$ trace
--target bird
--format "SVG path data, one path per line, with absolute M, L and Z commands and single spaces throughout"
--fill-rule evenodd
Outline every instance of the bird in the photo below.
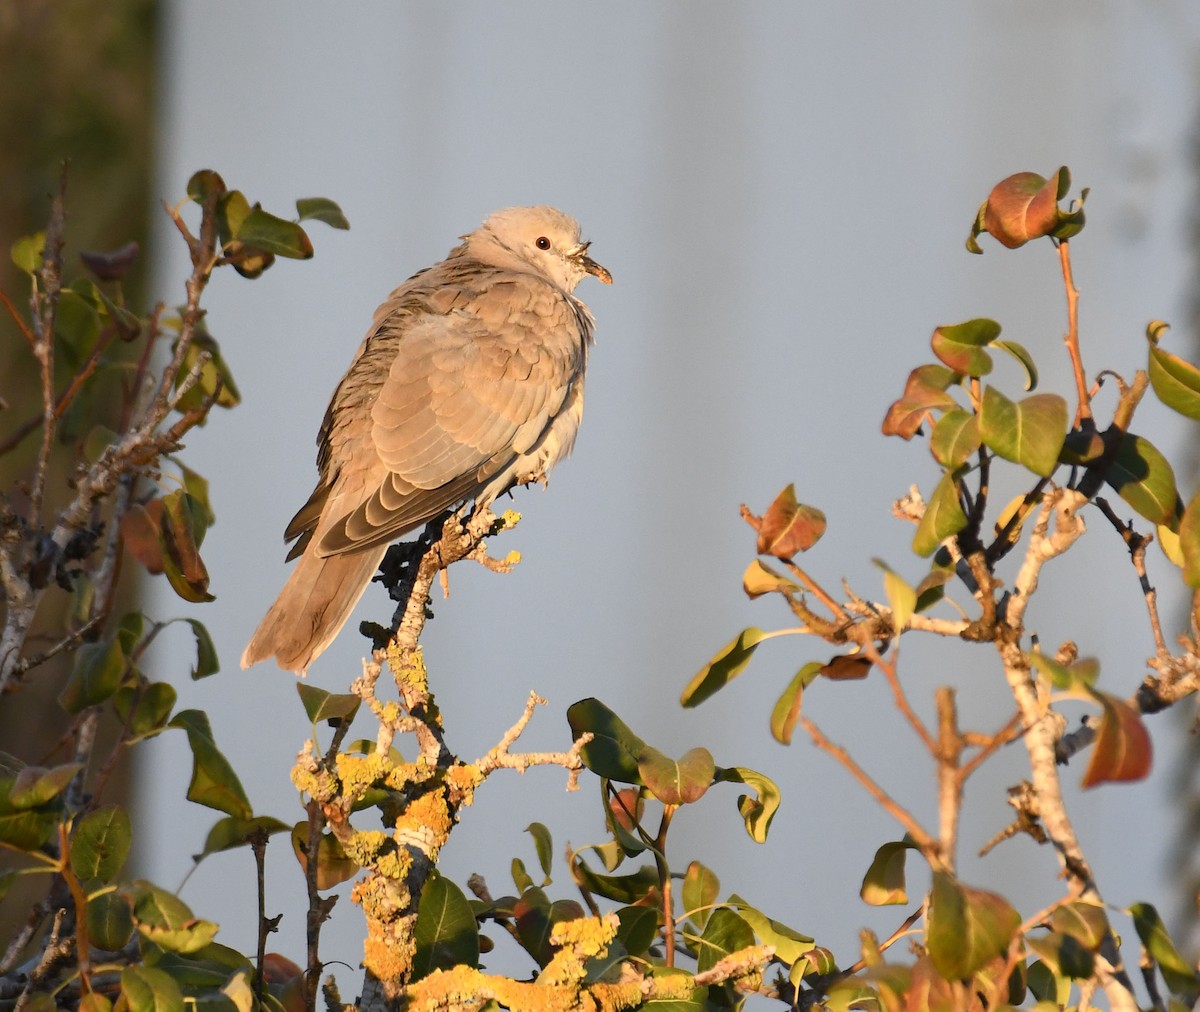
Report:
M 285 543 L 295 541 L 286 559 L 298 562 L 240 658 L 243 669 L 273 656 L 280 667 L 302 675 L 334 640 L 378 568 L 389 544 L 451 509 L 471 504 L 481 510 L 514 486 L 543 481 L 573 447 L 583 412 L 585 371 L 595 328 L 592 313 L 572 292 L 586 275 L 611 285 L 611 273 L 590 257 L 575 218 L 550 206 L 511 207 L 491 214 L 441 261 L 412 275 L 381 304 L 349 367 L 333 393 L 317 437 L 319 477 L 314 491 L 285 529 Z

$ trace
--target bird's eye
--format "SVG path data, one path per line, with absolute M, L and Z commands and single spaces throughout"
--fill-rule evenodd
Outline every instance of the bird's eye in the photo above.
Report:
M 551 242 L 546 236 L 540 236 L 535 241 L 535 246 L 539 249 L 545 251 L 551 248 Z

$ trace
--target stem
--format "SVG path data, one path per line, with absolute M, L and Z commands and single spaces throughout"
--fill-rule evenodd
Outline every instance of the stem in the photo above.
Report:
M 1077 307 L 1079 294 L 1074 284 L 1069 251 L 1069 241 L 1063 240 L 1057 243 L 1062 270 L 1067 303 L 1068 329 L 1064 338 L 1071 361 L 1077 390 L 1078 403 L 1074 424 L 1077 428 L 1083 422 L 1092 420 L 1090 398 L 1079 346 L 1078 317 Z
M 664 935 L 665 963 L 668 968 L 674 967 L 675 947 L 675 921 L 673 911 L 672 886 L 669 867 L 666 862 L 665 851 L 667 833 L 676 809 L 675 805 L 665 804 L 663 814 L 653 850 L 658 874 L 661 897 L 664 926 Z

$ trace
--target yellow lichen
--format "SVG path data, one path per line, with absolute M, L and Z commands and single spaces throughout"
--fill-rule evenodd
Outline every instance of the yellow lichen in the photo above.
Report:
M 343 849 L 348 857 L 361 866 L 373 866 L 381 850 L 389 841 L 387 834 L 379 830 L 364 830 L 352 833 L 348 839 L 341 841 Z
M 464 763 L 457 763 L 445 771 L 445 779 L 448 785 L 457 796 L 457 802 L 462 805 L 472 805 L 474 792 L 484 780 L 484 776 L 478 766 Z
M 344 795 L 353 802 L 362 798 L 371 786 L 379 780 L 387 771 L 388 763 L 386 757 L 376 754 L 360 756 L 341 753 L 336 756 L 336 764 Z
M 445 844 L 454 825 L 452 817 L 445 799 L 440 791 L 435 791 L 420 796 L 412 800 L 406 807 L 401 817 L 397 820 L 395 828 L 401 833 L 416 831 L 424 831 L 419 834 L 423 840 L 430 840 L 437 849 Z

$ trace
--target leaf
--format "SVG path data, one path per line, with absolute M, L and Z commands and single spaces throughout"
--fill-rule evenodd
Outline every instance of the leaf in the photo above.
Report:
M 1167 328 L 1166 324 L 1154 320 L 1147 328 L 1146 334 L 1149 345 L 1149 355 L 1148 372 L 1151 384 L 1157 396 L 1164 404 L 1188 418 L 1200 421 L 1200 369 L 1175 355 L 1160 349 L 1158 341 Z
M 27 274 L 32 275 L 41 268 L 44 259 L 45 237 L 45 231 L 40 231 L 16 240 L 10 248 L 10 254 L 13 264 L 20 270 Z
M 182 599 L 195 603 L 207 602 L 216 599 L 208 592 L 209 578 L 207 570 L 199 554 L 199 548 L 207 529 L 204 523 L 202 510 L 184 490 L 178 489 L 162 499 L 161 543 L 163 551 L 163 569 L 172 587 Z
M 956 401 L 945 390 L 959 379 L 959 374 L 941 365 L 929 364 L 915 368 L 908 377 L 903 395 L 890 406 L 882 425 L 882 434 L 887 435 L 896 435 L 908 440 L 917 432 L 925 417 L 931 412 L 937 410 L 943 411 L 957 407 Z
M 259 834 L 271 835 L 291 830 L 287 824 L 271 816 L 261 816 L 248 819 L 226 816 L 215 823 L 208 833 L 202 852 L 192 858 L 197 862 L 211 854 L 250 845 Z
M 184 489 L 199 510 L 204 525 L 206 529 L 213 526 L 216 518 L 212 508 L 209 493 L 209 483 L 205 478 L 173 457 L 173 461 L 180 469 Z
M 710 969 L 728 955 L 755 944 L 754 934 L 749 924 L 733 910 L 727 907 L 721 907 L 712 912 L 700 937 L 684 931 L 686 939 L 696 948 L 697 974 Z
M 636 872 L 619 876 L 601 875 L 595 872 L 581 859 L 577 859 L 571 866 L 572 877 L 579 886 L 589 892 L 620 903 L 656 906 L 660 898 L 657 872 L 652 865 L 644 865 Z
M 1057 908 L 1050 917 L 1050 925 L 1056 931 L 1070 935 L 1080 941 L 1087 949 L 1094 950 L 1098 948 L 1110 930 L 1110 926 L 1105 909 L 1102 905 L 1082 900 L 1076 900 Z
M 1069 979 L 1085 979 L 1091 977 L 1095 967 L 1094 955 L 1073 936 L 1052 931 L 1042 935 L 1026 935 L 1025 942 L 1040 955 L 1045 963 L 1059 975 Z
M 540 867 L 545 877 L 545 884 L 549 884 L 552 862 L 553 843 L 551 833 L 545 825 L 539 822 L 533 822 L 528 825 L 525 831 L 531 834 L 534 841 L 536 852 Z
M 80 260 L 98 279 L 106 281 L 119 281 L 126 275 L 138 258 L 140 251 L 137 241 L 130 241 L 115 249 L 106 251 L 79 251 Z
M 683 877 L 682 892 L 683 916 L 691 920 L 698 928 L 703 929 L 711 914 L 711 907 L 716 901 L 719 891 L 719 880 L 713 872 L 698 861 L 693 860 L 688 866 Z
M 814 948 L 814 939 L 803 934 L 765 915 L 734 892 L 729 899 L 729 905 L 737 908 L 739 915 L 750 925 L 761 944 L 774 946 L 776 958 L 789 965 L 795 962 L 800 956 Z
M 62 803 L 56 793 L 51 802 L 46 804 L 13 804 L 12 799 L 15 777 L 0 777 L 0 842 L 15 850 L 30 852 L 36 851 L 44 845 L 56 830 L 62 809 Z M 30 797 L 30 792 L 25 790 L 25 801 Z
M 204 169 L 198 171 L 192 175 L 187 184 L 187 196 L 202 207 L 210 197 L 219 197 L 225 193 L 227 188 L 221 176 L 213 170 Z
M 913 551 L 924 558 L 933 554 L 943 542 L 966 527 L 968 520 L 961 506 L 957 484 L 957 471 L 946 471 L 938 483 L 919 523 L 913 541 Z
M 768 593 L 779 592 L 784 594 L 799 591 L 799 586 L 791 580 L 767 566 L 759 560 L 755 559 L 748 566 L 743 577 L 743 588 L 748 597 L 754 599 Z
M 581 750 L 581 758 L 587 768 L 600 776 L 623 783 L 642 784 L 637 759 L 646 748 L 646 743 L 632 732 L 606 705 L 593 697 L 576 702 L 567 710 L 567 718 L 572 731 L 572 741 L 576 740 L 585 732 L 593 733 L 593 739 Z
M 860 654 L 846 654 L 835 656 L 820 668 L 820 674 L 833 681 L 858 680 L 866 677 L 869 672 L 872 663 L 870 659 Z
M 1105 476 L 1107 482 L 1139 514 L 1153 523 L 1176 530 L 1182 511 L 1174 474 L 1169 462 L 1149 441 L 1131 433 L 1126 433 Z
M 184 1012 L 185 1006 L 183 996 L 178 984 L 165 971 L 142 965 L 127 966 L 121 973 L 121 996 L 128 1012 Z
M 334 694 L 304 682 L 296 682 L 296 687 L 309 721 L 314 725 L 323 721 L 336 722 L 349 722 L 353 720 L 361 703 L 361 697 L 351 693 L 341 694 Z
M 1068 409 L 1065 399 L 1055 394 L 1036 394 L 1014 403 L 992 386 L 985 388 L 979 419 L 979 429 L 982 442 L 1003 458 L 1022 465 L 1041 477 L 1048 477 L 1055 469 L 1066 437 L 1068 421 Z
M 1065 665 L 1054 659 L 1037 651 L 1032 651 L 1025 655 L 1030 665 L 1047 678 L 1055 688 L 1061 691 L 1079 694 L 1089 699 L 1088 692 L 1098 677 L 1099 663 L 1095 658 L 1083 658 L 1069 665 Z
M 73 368 L 78 368 L 95 349 L 101 330 L 100 317 L 95 308 L 75 290 L 64 289 L 60 292 L 55 318 L 55 335 Z
M 206 333 L 195 333 L 184 354 L 179 371 L 175 377 L 175 388 L 179 388 L 194 369 L 198 369 L 196 384 L 178 399 L 177 406 L 180 411 L 201 410 L 210 399 L 219 407 L 232 408 L 241 403 L 240 393 L 229 366 L 223 357 L 218 344 L 212 336 Z M 206 503 L 204 512 L 212 514 Z
M 252 818 L 252 808 L 243 788 L 230 763 L 217 747 L 206 714 L 196 708 L 178 712 L 168 726 L 182 729 L 186 732 L 193 757 L 193 770 L 187 793 L 187 799 L 241 819 Z
M 340 843 L 330 833 L 322 833 L 318 836 L 317 855 L 317 890 L 330 889 L 355 876 L 361 868 L 354 860 L 347 856 Z M 292 829 L 291 838 L 294 853 L 302 869 L 307 871 L 309 856 L 307 851 L 308 843 L 308 822 L 298 822 Z
M 1180 954 L 1171 939 L 1155 907 L 1147 903 L 1135 903 L 1129 909 L 1138 935 L 1143 945 L 1157 963 L 1164 979 L 1173 994 L 1181 997 L 1188 1002 L 1195 1002 L 1200 996 L 1200 979 L 1193 968 Z
M 24 766 L 11 782 L 6 803 L 17 809 L 31 809 L 44 806 L 59 797 L 67 788 L 75 777 L 85 766 L 80 763 L 68 763 L 48 769 L 40 766 Z
M 327 198 L 315 197 L 298 199 L 296 205 L 299 220 L 317 220 L 337 229 L 348 230 L 350 226 L 338 204 Z
M 860 896 L 864 902 L 876 906 L 908 903 L 906 887 L 905 870 L 907 851 L 917 847 L 907 835 L 903 840 L 886 843 L 879 847 L 863 879 L 860 889 Z
M 782 744 L 789 745 L 801 711 L 803 690 L 820 675 L 823 666 L 821 662 L 814 661 L 807 664 L 794 676 L 788 686 L 780 696 L 771 712 L 770 727 L 772 736 Z
M 106 892 L 95 896 L 88 901 L 86 911 L 89 938 L 97 948 L 110 951 L 121 950 L 131 938 L 134 928 L 132 914 L 128 900 L 122 895 L 112 892 Z
M 195 681 L 219 672 L 220 668 L 215 646 L 211 637 L 204 624 L 197 620 L 189 618 L 185 620 L 191 628 L 196 639 L 197 656 L 196 663 L 191 670 L 191 678 Z
M 177 700 L 177 695 L 173 686 L 165 682 L 157 682 L 137 685 L 126 685 L 119 689 L 112 699 L 114 712 L 128 728 L 133 741 L 153 737 L 164 729 Z
M 1008 177 L 995 186 L 982 207 L 974 225 L 967 247 L 973 252 L 982 252 L 974 239 L 985 230 L 1007 248 L 1016 249 L 1033 239 L 1045 236 L 1067 239 L 1079 232 L 1084 224 L 1083 204 L 1088 190 L 1083 191 L 1077 204 L 1064 212 L 1057 204 L 1070 188 L 1070 172 L 1064 165 L 1047 180 L 1034 172 L 1021 172 Z
M 875 557 L 874 564 L 884 572 L 884 587 L 891 612 L 893 630 L 897 635 L 903 631 L 915 609 L 917 596 L 915 591 L 906 581 L 881 559 Z
M 1024 389 L 1028 392 L 1036 388 L 1038 381 L 1038 373 L 1035 362 L 1025 347 L 1018 342 L 1006 339 L 993 341 L 993 346 L 1010 354 L 1024 369 L 1026 376 L 1026 381 Z
M 648 745 L 638 757 L 638 770 L 642 781 L 657 800 L 668 805 L 680 805 L 693 803 L 705 794 L 713 781 L 715 764 L 709 751 L 704 748 L 693 748 L 680 759 L 675 760 Z
M 217 924 L 195 918 L 188 906 L 176 896 L 145 880 L 139 880 L 131 884 L 130 892 L 133 902 L 133 918 L 140 935 L 156 945 L 174 952 L 185 954 L 197 952 L 211 942 L 217 930 Z
M 1182 558 L 1183 577 L 1188 586 L 1200 589 L 1200 493 L 1188 505 L 1184 512 L 1178 528 L 1178 548 Z M 1168 546 L 1167 539 L 1162 536 L 1164 531 L 1170 533 L 1169 529 L 1159 525 L 1160 543 L 1166 553 Z
M 162 501 L 156 498 L 146 505 L 132 504 L 120 520 L 120 532 L 124 546 L 153 576 L 163 573 L 164 557 L 161 535 Z
M 1088 766 L 1080 785 L 1086 788 L 1105 782 L 1125 782 L 1141 780 L 1147 776 L 1152 764 L 1152 749 L 1151 740 L 1137 708 L 1114 696 L 1093 691 L 1092 695 L 1103 706 L 1103 716 Z
M 625 948 L 629 955 L 635 957 L 645 955 L 657 936 L 658 919 L 657 910 L 642 906 L 624 906 L 616 911 L 620 924 L 616 938 Z
M 256 204 L 240 223 L 233 238 L 262 251 L 293 259 L 307 259 L 313 256 L 313 248 L 310 240 L 304 230 L 299 224 L 278 217 L 267 212 Z
M 528 872 L 523 861 L 518 858 L 513 858 L 511 865 L 511 876 L 517 890 L 522 893 L 531 888 L 535 888 L 535 884 Z
M 72 834 L 69 853 L 70 866 L 80 880 L 99 879 L 105 882 L 111 881 L 124 865 L 130 850 L 132 839 L 131 821 L 126 811 L 114 804 L 93 811 L 80 820 Z
M 694 707 L 712 696 L 746 668 L 757 646 L 772 635 L 757 627 L 746 628 L 719 651 L 691 680 L 681 694 L 681 702 L 684 707 Z
M 745 767 L 717 768 L 715 772 L 715 782 L 725 782 L 743 784 L 755 790 L 757 797 L 741 794 L 738 799 L 738 807 L 744 821 L 747 832 L 754 841 L 760 843 L 765 842 L 771 822 L 779 806 L 781 799 L 778 787 L 771 779 L 756 771 Z
M 946 980 L 967 980 L 989 961 L 1005 953 L 1021 921 L 1019 913 L 1002 897 L 994 893 L 965 886 L 947 872 L 934 871 L 927 930 L 927 949 L 936 969 Z
M 85 644 L 76 652 L 73 669 L 58 698 L 60 704 L 69 714 L 78 714 L 89 707 L 102 703 L 117 691 L 128 667 L 128 663 L 118 638 L 115 636 L 103 642 Z
M 944 467 L 952 470 L 964 464 L 973 456 L 980 446 L 979 421 L 977 416 L 961 409 L 956 408 L 946 412 L 933 428 L 930 440 L 930 450 L 936 460 Z
M 786 561 L 799 552 L 807 551 L 820 539 L 826 528 L 826 517 L 819 509 L 799 503 L 796 499 L 794 484 L 789 484 L 775 499 L 768 508 L 758 525 L 757 553 L 771 555 Z
M 466 897 L 454 883 L 435 871 L 427 881 L 421 893 L 414 934 L 416 949 L 412 965 L 412 980 L 419 980 L 438 969 L 449 969 L 461 965 L 477 967 L 479 959 L 479 939 L 476 921 Z
M 938 359 L 954 372 L 968 376 L 979 377 L 988 374 L 992 369 L 992 358 L 982 349 L 997 339 L 1002 330 L 1000 324 L 993 320 L 985 318 L 975 318 L 959 324 L 938 326 L 931 337 L 931 346 Z

